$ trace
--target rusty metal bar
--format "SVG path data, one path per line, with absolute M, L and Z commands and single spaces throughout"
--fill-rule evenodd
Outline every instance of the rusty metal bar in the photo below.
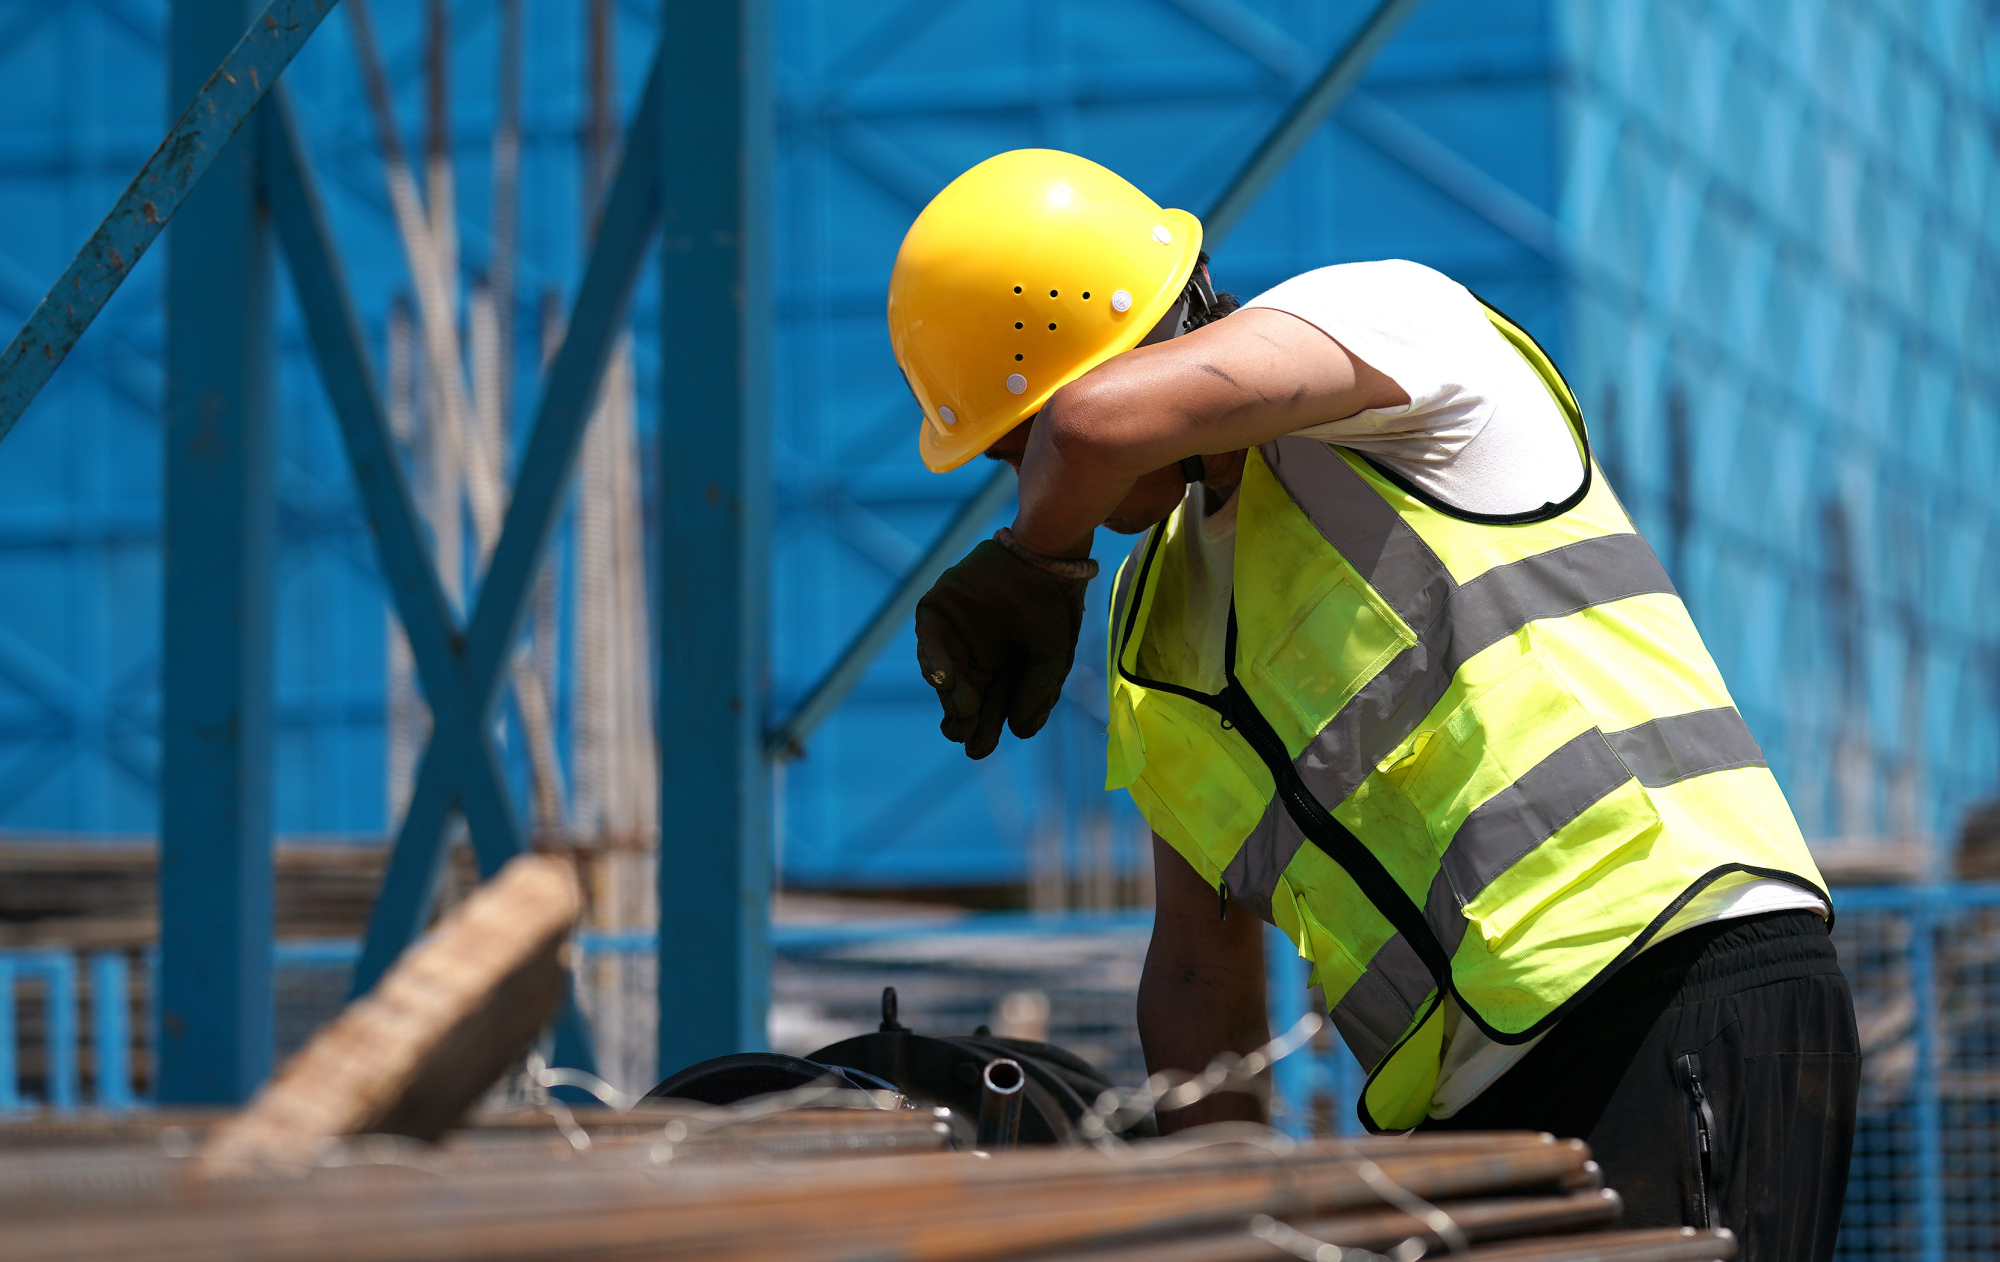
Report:
M 89 326 L 337 0 L 271 0 L 174 124 L 169 133 L 0 357 L 0 441 L 5 438 Z

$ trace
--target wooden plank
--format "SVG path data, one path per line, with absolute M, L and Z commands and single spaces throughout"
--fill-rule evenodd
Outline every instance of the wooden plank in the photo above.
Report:
M 325 1141 L 339 1136 L 379 1132 L 429 1141 L 443 1135 L 509 1066 L 520 1058 L 555 1014 L 564 993 L 563 945 L 582 908 L 573 867 L 561 859 L 531 854 L 515 859 L 444 918 L 435 931 L 404 953 L 378 987 L 346 1009 L 280 1069 L 244 1113 L 212 1134 L 203 1148 L 203 1166 L 215 1172 L 239 1171 L 250 1161 L 309 1164 Z

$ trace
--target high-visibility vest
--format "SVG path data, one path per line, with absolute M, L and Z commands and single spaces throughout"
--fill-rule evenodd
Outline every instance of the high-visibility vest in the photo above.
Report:
M 1493 324 L 1537 371 L 1573 428 L 1588 472 L 1577 494 L 1538 513 L 1501 517 L 1453 511 L 1359 454 L 1307 438 L 1285 437 L 1248 453 L 1240 486 L 1224 691 L 1204 694 L 1195 685 L 1186 624 L 1189 522 L 1184 507 L 1151 531 L 1119 571 L 1112 611 L 1107 789 L 1128 788 L 1147 822 L 1213 886 L 1279 926 L 1309 961 L 1345 1040 L 1370 1072 L 1358 1111 L 1371 1130 L 1406 1130 L 1427 1116 L 1442 1062 L 1445 991 L 1487 1038 L 1514 1045 L 1536 1038 L 1644 947 L 1696 894 L 1737 873 L 1782 879 L 1827 899 L 1789 806 L 1666 573 L 1593 462 L 1578 405 L 1552 363 L 1526 333 L 1489 308 Z

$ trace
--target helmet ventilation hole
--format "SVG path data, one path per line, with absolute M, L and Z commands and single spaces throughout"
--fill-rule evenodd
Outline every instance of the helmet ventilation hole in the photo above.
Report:
M 1023 292 L 1022 287 L 1018 285 L 1014 287 L 1013 292 L 1016 294 L 1020 294 Z
M 1021 361 L 1025 358 L 1023 354 L 1017 353 L 1014 357 L 1016 361 Z
M 1089 291 L 1084 291 L 1081 295 L 1082 300 L 1087 300 L 1091 297 Z
M 1049 291 L 1049 296 L 1053 298 L 1058 296 L 1058 291 L 1053 289 Z
M 1024 323 L 1017 321 L 1014 326 L 1017 330 L 1024 329 Z
M 1056 323 L 1051 322 L 1048 327 L 1050 331 L 1055 331 L 1057 327 Z

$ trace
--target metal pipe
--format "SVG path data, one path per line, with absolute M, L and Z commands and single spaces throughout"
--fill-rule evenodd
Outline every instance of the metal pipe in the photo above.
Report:
M 1023 1095 L 1026 1079 L 1022 1066 L 1012 1058 L 996 1058 L 985 1065 L 982 1075 L 982 1097 L 977 1136 L 977 1148 L 983 1151 L 1013 1148 L 1018 1138 Z

